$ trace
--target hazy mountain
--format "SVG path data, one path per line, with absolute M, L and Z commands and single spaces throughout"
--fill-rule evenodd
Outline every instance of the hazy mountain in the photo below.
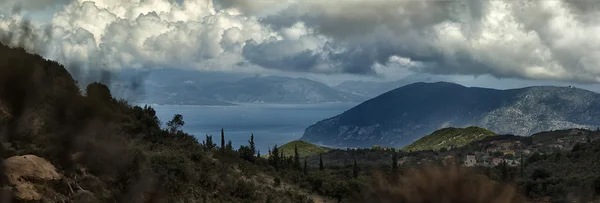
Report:
M 336 102 L 350 102 L 363 101 L 367 99 L 366 97 L 341 92 L 321 83 L 303 78 L 294 78 L 271 76 L 257 76 L 243 79 L 233 83 L 220 83 L 204 88 L 203 92 L 217 100 L 233 102 L 246 102 L 269 103 L 313 103 Z
M 433 82 L 434 80 L 431 76 L 415 75 L 411 75 L 398 81 L 386 82 L 360 81 L 357 80 L 345 81 L 333 87 L 343 92 L 359 95 L 371 98 L 375 97 L 384 93 L 403 86 L 414 83 L 419 82 Z
M 575 128 L 596 128 L 600 123 L 600 94 L 582 89 L 567 87 L 540 86 L 506 90 L 500 90 L 472 87 L 468 87 L 446 82 L 416 83 L 398 88 L 363 103 L 337 116 L 323 120 L 307 128 L 301 140 L 328 145 L 350 147 L 369 147 L 375 144 L 398 147 L 402 147 L 440 128 L 454 127 L 480 126 L 501 134 L 530 135 L 535 132 L 558 129 Z
M 151 80 L 147 85 L 145 96 L 143 100 L 150 103 L 169 104 L 204 104 L 219 105 L 219 103 L 226 105 L 230 102 L 239 103 L 317 103 L 340 102 L 359 102 L 367 100 L 369 97 L 357 95 L 339 91 L 328 86 L 322 83 L 303 78 L 295 78 L 272 76 L 261 76 L 247 77 L 237 80 L 226 80 L 219 82 L 205 83 L 207 82 L 196 82 L 195 80 L 180 76 L 180 81 L 174 81 L 162 79 L 160 83 L 155 80 Z
M 221 106 L 236 105 L 231 103 L 217 100 L 205 94 L 202 94 L 202 89 L 192 84 L 185 84 L 167 85 L 169 86 L 152 85 L 151 88 L 147 88 L 144 97 L 139 100 L 145 103 L 157 104 L 180 105 L 212 105 Z

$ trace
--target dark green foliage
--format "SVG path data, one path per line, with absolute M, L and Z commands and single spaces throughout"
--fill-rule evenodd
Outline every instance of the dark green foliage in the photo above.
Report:
M 109 102 L 113 100 L 113 98 L 108 87 L 106 85 L 94 82 L 94 83 L 89 84 L 86 88 L 86 97 L 90 99 L 99 102 Z
M 294 149 L 294 168 L 298 170 L 301 170 L 301 168 L 300 155 L 299 155 L 297 146 L 295 146 Z
M 159 155 L 151 158 L 150 162 L 152 170 L 156 175 L 161 186 L 168 191 L 169 191 L 170 195 L 177 195 L 187 186 L 181 183 L 185 183 L 190 176 L 191 171 L 188 171 L 189 166 L 188 160 L 184 157 L 172 155 Z
M 33 154 L 49 160 L 63 176 L 62 180 L 43 183 L 44 202 L 72 202 L 73 194 L 67 183 L 74 184 L 93 193 L 99 202 L 264 202 L 268 200 L 275 202 L 307 202 L 306 193 L 298 190 L 285 190 L 275 189 L 263 179 L 274 178 L 278 175 L 269 168 L 262 165 L 262 159 L 256 164 L 245 161 L 234 153 L 230 155 L 212 153 L 211 149 L 215 147 L 212 137 L 201 145 L 194 137 L 179 130 L 183 123 L 183 117 L 175 116 L 174 122 L 166 123 L 171 129 L 161 129 L 155 110 L 148 106 L 131 106 L 126 101 L 113 99 L 107 86 L 99 83 L 89 84 L 83 96 L 71 76 L 61 65 L 27 53 L 20 49 L 12 49 L 0 44 L 0 87 L 0 169 L 4 169 L 1 162 L 9 156 L 20 154 Z M 6 178 L 0 175 L 0 185 L 6 184 Z
M 279 178 L 275 178 L 274 181 L 274 185 L 272 186 L 276 187 L 280 187 L 281 185 L 281 180 Z
M 253 157 L 257 152 L 256 147 L 255 148 L 254 136 L 252 133 L 249 141 L 249 147 Z M 260 156 L 261 155 L 257 156 L 260 157 Z
M 320 171 L 324 170 L 324 166 L 322 156 L 322 154 L 319 154 L 319 170 L 322 170 Z
M 225 140 L 224 129 L 221 129 L 221 142 L 220 149 L 222 153 L 225 153 Z
M 216 143 L 213 142 L 212 135 L 210 136 L 206 135 L 206 138 L 204 142 L 203 141 L 203 145 L 206 149 L 211 150 L 215 148 L 216 148 Z
M 594 191 L 596 195 L 600 195 L 600 176 L 599 176 L 595 178 L 592 185 Z
M 547 170 L 539 168 L 535 169 L 534 168 L 532 175 L 531 173 L 531 178 L 532 180 L 545 179 L 551 177 L 551 174 Z
M 496 158 L 500 158 L 504 156 L 504 153 L 500 151 L 494 151 L 496 152 L 492 152 L 492 157 Z
M 359 174 L 359 170 L 360 170 L 356 162 L 356 158 L 354 161 L 353 168 L 353 178 L 358 178 Z
M 395 182 L 398 178 L 398 162 L 397 155 L 395 152 L 392 156 L 391 171 L 391 178 L 392 182 Z
M 272 166 L 277 170 L 279 170 L 280 162 L 281 157 L 277 145 L 275 145 L 271 150 L 269 154 L 268 160 L 271 166 Z
M 232 145 L 232 141 L 230 140 L 228 140 L 227 145 L 225 147 L 225 151 L 227 154 L 231 154 L 234 153 L 234 150 Z
M 576 152 L 582 150 L 582 149 L 584 146 L 584 145 L 580 143 L 576 143 L 578 144 L 575 144 L 572 148 L 571 152 Z
M 308 167 L 306 159 L 304 159 L 303 173 L 304 175 L 308 175 Z
M 249 146 L 240 146 L 239 150 L 238 148 L 238 153 L 240 157 L 241 158 L 248 161 L 253 162 L 254 162 L 254 154 L 253 156 L 252 151 Z
M 167 124 L 169 131 L 170 134 L 174 134 L 178 131 L 180 127 L 182 127 L 185 123 L 183 120 L 183 116 L 180 114 L 176 114 L 171 121 L 168 121 Z

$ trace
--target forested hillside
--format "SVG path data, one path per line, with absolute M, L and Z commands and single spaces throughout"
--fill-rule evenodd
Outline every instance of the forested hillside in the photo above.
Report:
M 193 137 L 179 130 L 184 123 L 181 116 L 176 116 L 173 121 L 167 123 L 170 129 L 161 129 L 155 111 L 150 107 L 131 106 L 127 102 L 114 99 L 106 86 L 98 83 L 89 84 L 82 93 L 71 76 L 62 65 L 27 53 L 23 50 L 0 45 L 0 127 L 2 138 L 0 153 L 2 160 L 15 156 L 34 155 L 43 158 L 55 166 L 60 178 L 41 182 L 1 177 L 1 185 L 6 187 L 13 195 L 4 194 L 0 199 L 14 202 L 42 200 L 49 202 L 77 201 L 82 195 L 97 202 L 278 202 L 312 202 L 313 197 L 299 189 L 274 187 L 275 178 L 269 168 L 256 164 L 252 152 L 244 161 L 232 147 L 222 148 L 200 143 Z M 7 177 L 18 176 L 19 171 L 10 170 L 18 161 L 6 161 Z M 27 157 L 16 157 L 9 160 L 19 160 Z M 27 195 L 38 192 L 41 196 Z
M 522 193 L 511 186 L 519 182 L 498 179 L 496 175 L 506 170 L 495 169 L 477 174 L 474 170 L 437 164 L 427 165 L 428 170 L 412 170 L 422 165 L 400 164 L 400 160 L 406 157 L 426 157 L 438 153 L 431 151 L 407 153 L 389 149 L 338 149 L 301 156 L 296 152 L 285 149 L 283 153 L 275 145 L 265 159 L 255 152 L 254 139 L 249 137 L 248 145 L 235 149 L 228 140 L 227 131 L 223 130 L 220 137 L 206 137 L 200 141 L 179 129 L 186 124 L 184 115 L 174 115 L 171 121 L 159 121 L 152 107 L 132 106 L 125 101 L 114 99 L 106 85 L 91 82 L 82 92 L 69 73 L 61 65 L 27 53 L 23 50 L 0 45 L 0 157 L 0 202 L 292 202 L 432 202 L 523 202 L 522 197 L 552 196 L 546 185 L 553 183 L 555 176 L 569 177 L 568 162 L 551 166 L 557 169 L 539 172 L 528 166 L 523 177 L 532 177 L 534 181 L 526 181 L 520 184 L 531 193 Z M 578 167 L 577 172 L 589 170 L 595 166 L 592 158 L 597 155 L 597 142 L 581 146 L 562 157 L 572 159 L 570 164 Z M 590 180 L 598 174 L 586 173 L 573 180 Z M 534 162 L 540 164 L 553 164 L 546 155 Z M 570 188 L 563 190 L 561 194 L 569 194 Z M 162 129 L 160 123 L 166 124 L 167 128 Z

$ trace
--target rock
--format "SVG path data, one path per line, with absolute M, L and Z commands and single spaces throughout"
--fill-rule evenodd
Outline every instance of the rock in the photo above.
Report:
M 23 156 L 16 156 L 8 158 L 4 162 L 5 172 L 8 179 L 9 185 L 13 187 L 14 196 L 18 199 L 27 201 L 34 200 L 41 200 L 42 196 L 35 188 L 36 184 L 40 184 L 49 181 L 56 181 L 61 179 L 62 175 L 57 172 L 55 167 L 45 159 L 32 155 L 25 155 Z

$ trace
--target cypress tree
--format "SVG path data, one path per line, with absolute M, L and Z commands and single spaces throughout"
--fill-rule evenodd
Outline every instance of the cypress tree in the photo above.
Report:
M 254 156 L 255 153 L 256 155 L 256 150 L 255 146 L 254 137 L 252 133 L 249 141 L 249 145 L 251 146 L 249 146 L 253 156 Z
M 294 148 L 294 166 L 297 170 L 301 170 L 301 164 L 299 154 L 297 147 L 297 145 L 295 145 Z
M 357 164 L 356 159 L 354 159 L 353 172 L 353 178 L 357 178 L 359 174 L 359 169 Z
M 231 154 L 233 151 L 232 141 L 230 140 L 228 140 L 228 142 L 226 146 L 226 152 Z
M 279 169 L 279 158 L 280 160 L 279 150 L 277 146 L 276 144 L 270 152 L 269 157 L 269 161 L 272 166 L 277 170 Z
M 319 157 L 319 170 L 322 170 L 320 171 L 324 170 L 323 159 L 322 158 L 322 154 L 320 154 Z
M 523 152 L 521 152 L 520 161 L 520 175 L 522 180 L 524 177 L 524 169 L 523 171 L 524 167 L 523 156 Z
M 224 134 L 224 130 L 222 127 L 221 132 L 221 152 L 225 152 L 225 141 Z
M 303 171 L 304 175 L 308 175 L 308 168 L 306 158 L 304 160 L 304 164 Z
M 392 181 L 396 181 L 398 177 L 398 165 L 397 156 L 395 152 L 392 157 L 392 169 L 391 173 L 392 177 Z
M 206 149 L 207 148 L 209 150 L 211 150 L 216 147 L 216 145 L 213 141 L 212 139 L 212 135 L 210 136 L 206 135 L 206 141 L 203 143 Z

